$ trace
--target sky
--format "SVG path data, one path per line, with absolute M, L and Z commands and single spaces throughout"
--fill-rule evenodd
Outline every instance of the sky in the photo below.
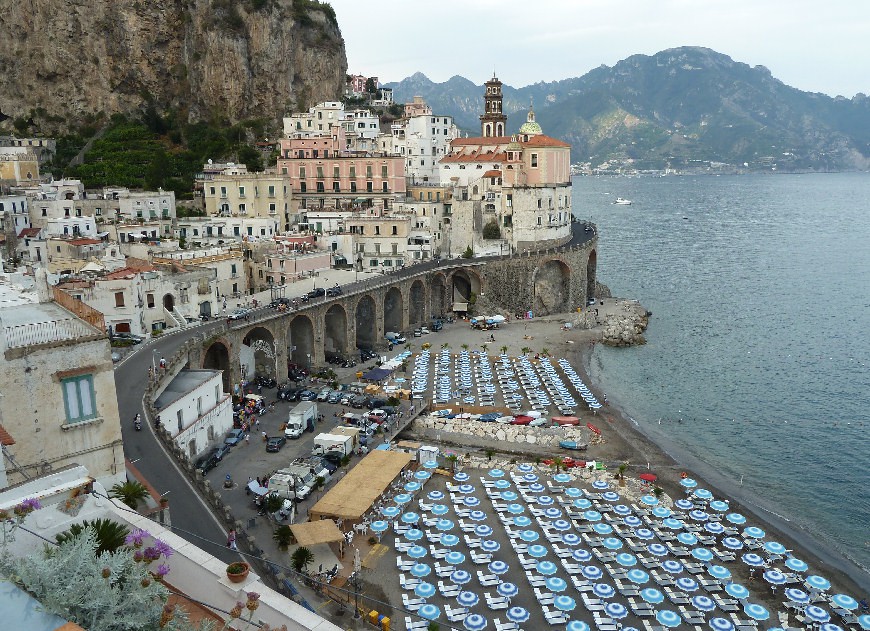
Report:
M 335 9 L 346 45 L 350 73 L 378 76 L 381 82 L 399 81 L 419 70 L 438 83 L 459 74 L 480 85 L 495 72 L 504 83 L 516 87 L 580 76 L 601 64 L 609 66 L 633 54 L 652 54 L 672 47 L 705 46 L 751 66 L 765 65 L 777 79 L 800 90 L 851 97 L 860 92 L 870 95 L 870 0 L 426 0 L 328 0 Z

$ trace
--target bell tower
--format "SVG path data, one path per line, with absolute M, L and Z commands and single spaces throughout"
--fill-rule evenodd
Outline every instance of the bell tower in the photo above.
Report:
M 481 124 L 481 135 L 484 137 L 505 136 L 506 123 L 507 117 L 503 114 L 502 107 L 502 84 L 494 73 L 492 78 L 485 83 L 485 92 L 484 97 L 485 103 L 484 114 L 480 116 Z

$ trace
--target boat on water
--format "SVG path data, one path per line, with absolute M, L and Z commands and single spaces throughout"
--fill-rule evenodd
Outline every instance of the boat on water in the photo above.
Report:
M 631 205 L 633 201 L 625 199 L 621 197 L 617 197 L 613 204 L 622 205 Z

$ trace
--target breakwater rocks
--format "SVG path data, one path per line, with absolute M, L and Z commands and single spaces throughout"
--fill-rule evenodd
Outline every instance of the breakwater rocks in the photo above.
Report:
M 411 425 L 411 430 L 414 434 L 434 439 L 440 438 L 454 443 L 462 442 L 464 436 L 476 441 L 482 439 L 491 442 L 493 447 L 500 450 L 511 450 L 522 451 L 522 446 L 532 446 L 557 448 L 562 440 L 575 441 L 579 444 L 589 444 L 592 439 L 592 432 L 584 426 L 531 427 L 520 425 L 513 425 L 456 418 L 452 419 L 441 418 L 430 415 L 425 415 L 417 418 Z M 512 443 L 517 446 L 513 447 L 505 443 Z
M 645 344 L 646 340 L 643 334 L 647 327 L 651 313 L 647 311 L 637 301 L 621 301 L 617 313 L 609 313 L 605 316 L 602 328 L 602 343 L 611 346 L 624 347 Z

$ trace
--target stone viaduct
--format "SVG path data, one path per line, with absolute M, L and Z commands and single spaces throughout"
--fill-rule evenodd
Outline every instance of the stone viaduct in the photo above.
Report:
M 393 274 L 381 275 L 344 286 L 342 295 L 334 298 L 317 298 L 295 310 L 282 312 L 263 307 L 253 313 L 249 321 L 228 322 L 203 342 L 201 349 L 191 354 L 191 365 L 224 370 L 225 389 L 253 372 L 274 377 L 280 382 L 287 380 L 289 362 L 305 367 L 323 366 L 331 353 L 350 357 L 360 349 L 382 349 L 386 347 L 385 332 L 408 332 L 437 316 L 450 314 L 454 303 L 475 301 L 476 314 L 533 312 L 536 316 L 572 311 L 586 303 L 595 291 L 597 234 L 594 226 L 580 223 L 575 229 L 573 238 L 566 245 L 542 251 L 491 257 L 434 261 L 413 265 Z M 255 366 L 246 365 L 252 358 Z

